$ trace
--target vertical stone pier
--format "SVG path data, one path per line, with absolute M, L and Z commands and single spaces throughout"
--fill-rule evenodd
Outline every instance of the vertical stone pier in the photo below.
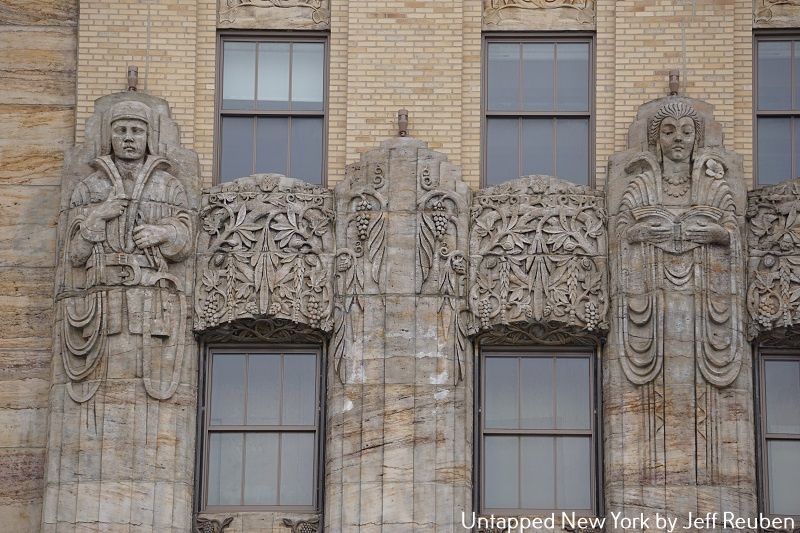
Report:
M 676 95 L 643 104 L 629 133 L 629 149 L 611 158 L 607 190 L 612 294 L 611 332 L 603 356 L 606 509 L 628 516 L 659 515 L 678 519 L 682 528 L 690 514 L 731 512 L 746 518 L 756 513 L 751 351 L 745 336 L 745 193 L 740 156 L 724 148 L 721 125 L 714 119 L 712 105 Z
M 410 138 L 395 138 L 363 156 L 360 162 L 348 167 L 346 179 L 336 186 L 335 326 L 329 353 L 325 530 L 356 532 L 458 531 L 462 513 L 471 511 L 472 414 L 471 347 L 462 318 L 467 311 L 465 287 L 470 193 L 457 168 L 420 141 Z

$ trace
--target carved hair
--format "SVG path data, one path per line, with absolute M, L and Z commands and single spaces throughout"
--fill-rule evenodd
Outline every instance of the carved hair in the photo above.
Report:
M 681 101 L 675 101 L 667 104 L 660 108 L 651 119 L 648 128 L 648 145 L 658 148 L 659 144 L 658 142 L 660 129 L 663 120 L 667 118 L 672 118 L 676 120 L 686 117 L 692 118 L 695 128 L 695 137 L 694 150 L 704 145 L 704 122 L 693 107 L 686 103 Z

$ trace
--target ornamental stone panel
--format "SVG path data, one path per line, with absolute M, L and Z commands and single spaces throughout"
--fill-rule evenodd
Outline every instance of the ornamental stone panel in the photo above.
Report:
M 233 28 L 266 30 L 327 30 L 330 26 L 330 9 L 329 0 L 218 0 L 218 28 Z
M 595 26 L 596 11 L 595 0 L 483 0 L 483 29 L 487 31 L 508 30 L 514 31 L 549 30 L 593 30 Z

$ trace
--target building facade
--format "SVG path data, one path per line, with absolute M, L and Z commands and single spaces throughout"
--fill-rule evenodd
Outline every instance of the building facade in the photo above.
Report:
M 544 520 L 543 530 L 667 531 L 670 525 L 718 531 L 796 530 L 800 515 L 800 183 L 796 178 L 800 149 L 800 2 L 768 0 L 506 1 L 186 0 L 105 3 L 56 0 L 36 3 L 8 2 L 0 10 L 5 57 L 0 64 L 2 270 L 0 396 L 0 520 L 7 531 L 507 531 L 509 517 Z

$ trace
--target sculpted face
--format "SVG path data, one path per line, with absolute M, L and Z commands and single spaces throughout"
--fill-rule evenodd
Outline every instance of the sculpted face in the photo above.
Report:
M 114 154 L 117 157 L 124 160 L 136 160 L 144 158 L 146 152 L 147 142 L 147 125 L 144 121 L 137 119 L 129 119 L 123 118 L 114 121 L 111 125 L 112 135 L 111 141 Z
M 660 146 L 663 156 L 675 162 L 684 162 L 689 160 L 694 146 L 696 132 L 694 122 L 691 117 L 683 117 L 679 119 L 675 119 L 671 117 L 667 117 L 661 122 L 659 133 L 659 140 Z

